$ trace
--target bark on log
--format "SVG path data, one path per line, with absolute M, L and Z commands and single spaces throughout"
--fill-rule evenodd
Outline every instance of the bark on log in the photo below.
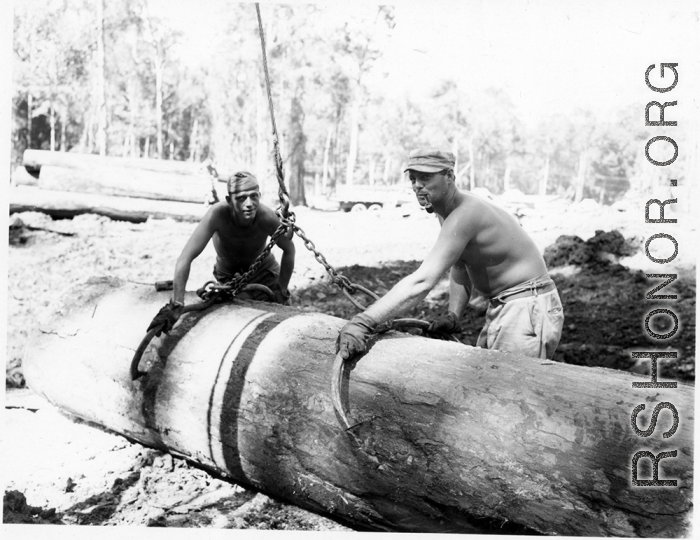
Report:
M 210 198 L 212 185 L 208 179 L 202 176 L 187 175 L 140 170 L 135 168 L 124 168 L 99 166 L 89 169 L 77 169 L 50 165 L 42 166 L 38 180 L 30 179 L 26 177 L 18 177 L 18 183 L 34 185 L 47 190 L 97 194 L 107 196 L 117 196 L 192 203 L 203 203 Z M 216 186 L 219 199 L 223 200 L 226 194 L 225 184 L 217 182 Z
M 142 223 L 150 218 L 159 219 L 171 218 L 177 221 L 197 222 L 202 218 L 207 209 L 206 205 L 189 203 L 126 197 L 114 197 L 91 194 L 46 190 L 30 186 L 23 185 L 9 189 L 9 213 L 13 213 L 33 211 L 45 213 L 55 219 L 65 219 L 88 213 L 106 216 L 114 220 Z
M 170 294 L 106 278 L 92 280 L 58 305 L 32 341 L 23 365 L 30 388 L 66 411 L 146 444 L 167 450 L 269 494 L 363 529 L 427 532 L 459 532 L 542 533 L 566 535 L 679 537 L 688 534 L 692 497 L 693 386 L 680 383 L 676 389 L 633 388 L 631 382 L 650 378 L 601 368 L 585 368 L 394 333 L 380 337 L 350 373 L 348 397 L 356 428 L 343 432 L 334 413 L 329 392 L 335 340 L 343 319 L 257 302 L 218 305 L 182 319 L 168 337 L 151 344 L 140 366 L 150 373 L 137 381 L 130 380 L 129 363 L 151 319 Z M 677 457 L 660 460 L 659 479 L 678 479 L 677 487 L 632 487 L 632 456 L 639 451 L 678 451 Z M 672 402 L 679 414 L 680 426 L 669 440 L 660 435 L 670 424 L 670 411 L 660 412 L 658 429 L 648 439 L 636 436 L 629 421 L 639 403 L 649 405 L 639 416 L 638 427 L 647 428 L 654 405 L 664 401 Z M 651 479 L 651 459 L 639 461 L 639 479 Z
M 55 152 L 32 149 L 26 149 L 23 155 L 23 165 L 29 169 L 40 169 L 46 165 L 88 170 L 95 168 L 112 167 L 133 168 L 148 171 L 187 175 L 196 175 L 199 168 L 198 163 L 170 160 L 162 160 L 142 158 L 127 158 L 67 152 Z

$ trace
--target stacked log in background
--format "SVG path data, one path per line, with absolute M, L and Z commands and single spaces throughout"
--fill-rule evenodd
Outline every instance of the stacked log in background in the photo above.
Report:
M 95 155 L 36 150 L 28 149 L 23 156 L 23 165 L 15 173 L 10 198 L 10 212 L 37 211 L 46 213 L 55 218 L 66 218 L 85 213 L 93 213 L 127 221 L 142 222 L 151 217 L 161 218 L 169 217 L 177 220 L 198 221 L 207 209 L 205 202 L 211 191 L 211 180 L 199 172 L 200 164 L 188 162 L 135 158 L 104 157 Z M 225 195 L 225 183 L 217 182 L 215 186 L 221 201 Z

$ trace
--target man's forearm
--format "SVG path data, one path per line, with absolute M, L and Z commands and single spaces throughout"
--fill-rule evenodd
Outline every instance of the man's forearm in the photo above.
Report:
M 455 282 L 452 278 L 450 280 L 449 297 L 448 310 L 456 314 L 461 319 L 465 311 L 469 301 L 470 293 L 465 286 Z
M 395 318 L 419 304 L 427 295 L 433 285 L 421 279 L 417 278 L 413 275 L 410 275 L 400 281 L 383 297 L 370 306 L 364 313 L 373 319 L 377 324 L 381 324 Z
M 288 291 L 288 286 L 294 269 L 295 261 L 295 251 L 291 250 L 288 250 L 283 252 L 283 253 L 280 265 L 280 272 L 278 280 L 278 284 L 283 291 Z
M 184 303 L 184 298 L 186 289 L 186 285 L 189 275 L 191 263 L 182 262 L 178 260 L 175 271 L 173 282 L 173 301 Z

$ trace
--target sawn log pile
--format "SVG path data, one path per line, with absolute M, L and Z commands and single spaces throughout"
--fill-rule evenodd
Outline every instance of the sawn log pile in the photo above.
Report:
M 142 222 L 151 217 L 161 218 L 168 217 L 182 221 L 198 221 L 204 214 L 212 189 L 212 181 L 199 171 L 198 164 L 187 162 L 138 158 L 103 157 L 95 155 L 35 150 L 25 150 L 23 157 L 23 167 L 18 169 L 13 176 L 13 188 L 10 192 L 10 212 L 39 211 L 60 219 L 87 213 L 93 213 L 125 221 Z M 213 185 L 221 201 L 225 195 L 225 183 L 220 182 Z

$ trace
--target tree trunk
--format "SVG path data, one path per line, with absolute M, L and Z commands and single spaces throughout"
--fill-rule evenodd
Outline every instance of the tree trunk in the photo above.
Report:
M 332 126 L 328 126 L 326 141 L 325 143 L 323 157 L 323 165 L 322 188 L 322 194 L 326 195 L 328 191 L 329 162 L 329 156 L 331 144 L 333 130 Z
M 462 179 L 464 178 L 471 167 L 471 163 L 466 164 L 461 170 L 457 171 L 455 168 L 455 183 L 460 187 L 464 184 L 465 184 Z
M 470 163 L 471 164 L 470 175 L 469 189 L 474 190 L 476 186 L 475 183 L 475 170 L 476 166 L 474 158 L 473 143 L 473 139 L 470 139 L 468 147 Z
M 456 175 L 460 165 L 459 158 L 459 139 L 458 135 L 456 135 L 453 140 L 451 151 L 455 157 L 455 164 L 453 170 Z
M 545 164 L 542 176 L 539 187 L 539 195 L 542 197 L 546 196 L 547 190 L 549 171 L 549 161 L 550 163 L 549 155 L 547 155 L 545 160 Z
M 122 147 L 121 157 L 124 157 L 122 158 L 128 157 L 129 150 L 130 144 L 131 136 L 128 129 L 126 133 L 125 133 L 123 142 Z
M 130 80 L 128 84 L 129 94 L 128 92 L 129 110 L 129 123 L 128 127 L 129 141 L 129 147 L 127 153 L 125 154 L 132 158 L 138 157 L 136 133 L 136 122 L 137 96 L 136 85 L 134 81 Z
M 177 221 L 197 222 L 203 217 L 207 209 L 205 205 L 199 204 L 138 198 L 110 196 L 72 192 L 47 190 L 27 185 L 20 185 L 9 191 L 9 214 L 20 212 L 40 212 L 48 215 L 55 219 L 64 219 L 86 214 L 102 215 L 115 220 L 142 223 L 150 218 L 159 219 L 171 218 Z
M 611 370 L 557 363 L 392 332 L 372 341 L 368 353 L 358 361 L 343 386 L 354 426 L 349 432 L 340 428 L 329 393 L 336 337 L 345 320 L 270 304 L 237 302 L 186 315 L 168 335 L 149 344 L 139 366 L 149 374 L 132 382 L 129 369 L 132 356 L 154 314 L 170 297 L 147 286 L 101 278 L 72 291 L 38 328 L 23 362 L 29 388 L 67 412 L 147 444 L 187 458 L 237 482 L 363 529 L 423 532 L 483 532 L 602 536 L 682 536 L 688 533 L 692 506 L 693 448 L 693 387 L 682 383 L 670 391 L 632 388 L 632 381 L 650 378 Z M 661 429 L 645 440 L 634 434 L 629 415 L 640 402 L 650 404 L 670 398 L 680 414 L 680 427 L 669 440 L 661 437 Z M 633 488 L 630 484 L 632 458 L 640 449 L 657 454 L 678 448 L 678 456 L 660 461 L 659 479 L 679 479 L 676 487 Z M 640 460 L 640 478 L 650 478 L 650 458 Z M 638 421 L 641 426 L 649 425 L 650 406 Z M 664 429 L 670 419 L 670 411 L 660 413 Z
M 390 181 L 390 174 L 392 162 L 391 154 L 387 151 L 385 154 L 385 164 L 383 174 L 383 181 L 385 185 L 389 185 Z M 395 184 L 392 181 L 391 184 Z
M 60 110 L 60 120 L 61 124 L 60 131 L 60 152 L 67 152 L 67 143 L 66 139 L 68 116 L 68 109 L 66 105 L 62 103 Z
M 88 169 L 79 169 L 48 165 L 43 167 L 36 184 L 40 189 L 104 195 L 197 203 L 203 203 L 211 194 L 211 182 L 200 175 L 189 176 L 162 172 L 147 171 L 134 168 L 106 167 L 95 166 Z M 225 196 L 225 183 L 217 183 L 220 200 Z
M 53 152 L 56 150 L 56 118 L 53 101 L 51 101 L 50 104 L 49 118 L 50 126 L 50 151 Z
M 332 166 L 333 174 L 331 178 L 331 186 L 330 190 L 334 193 L 340 177 L 341 161 L 341 154 L 342 148 L 340 135 L 341 133 L 341 121 L 344 114 L 342 105 L 338 104 L 336 111 L 333 142 L 332 151 Z
M 506 159 L 505 169 L 503 179 L 503 191 L 505 192 L 509 190 L 510 188 L 510 177 L 511 169 L 510 160 Z
M 359 126 L 359 119 L 360 99 L 357 95 L 351 111 L 350 132 L 350 142 L 346 167 L 346 186 L 349 187 L 353 185 L 353 179 L 358 150 Z
M 291 101 L 290 120 L 288 142 L 288 176 L 290 199 L 293 205 L 301 205 L 306 206 L 305 187 L 305 151 L 306 137 L 303 131 L 303 120 L 304 114 L 299 96 L 295 94 Z
M 32 123 L 33 103 L 31 91 L 27 91 L 27 140 L 26 142 L 28 150 L 31 147 L 32 138 L 31 140 L 32 127 Z
M 198 146 L 198 120 L 199 119 L 195 118 L 193 124 L 192 130 L 190 136 L 190 162 L 197 162 Z
M 153 46 L 154 49 L 153 56 L 156 89 L 155 87 L 156 107 L 155 113 L 156 117 L 156 150 L 158 159 L 162 159 L 164 154 L 163 141 L 163 68 L 159 50 L 159 44 L 154 41 Z
M 108 122 L 107 117 L 106 94 L 105 73 L 105 53 L 104 30 L 104 0 L 95 0 L 97 11 L 97 61 L 96 88 L 97 110 L 98 121 L 97 138 L 97 144 L 99 153 L 102 157 L 107 155 L 107 126 Z
M 574 202 L 577 203 L 581 201 L 583 197 L 584 190 L 586 177 L 587 163 L 587 150 L 583 150 L 579 157 L 579 164 L 577 177 L 576 181 L 576 185 Z

